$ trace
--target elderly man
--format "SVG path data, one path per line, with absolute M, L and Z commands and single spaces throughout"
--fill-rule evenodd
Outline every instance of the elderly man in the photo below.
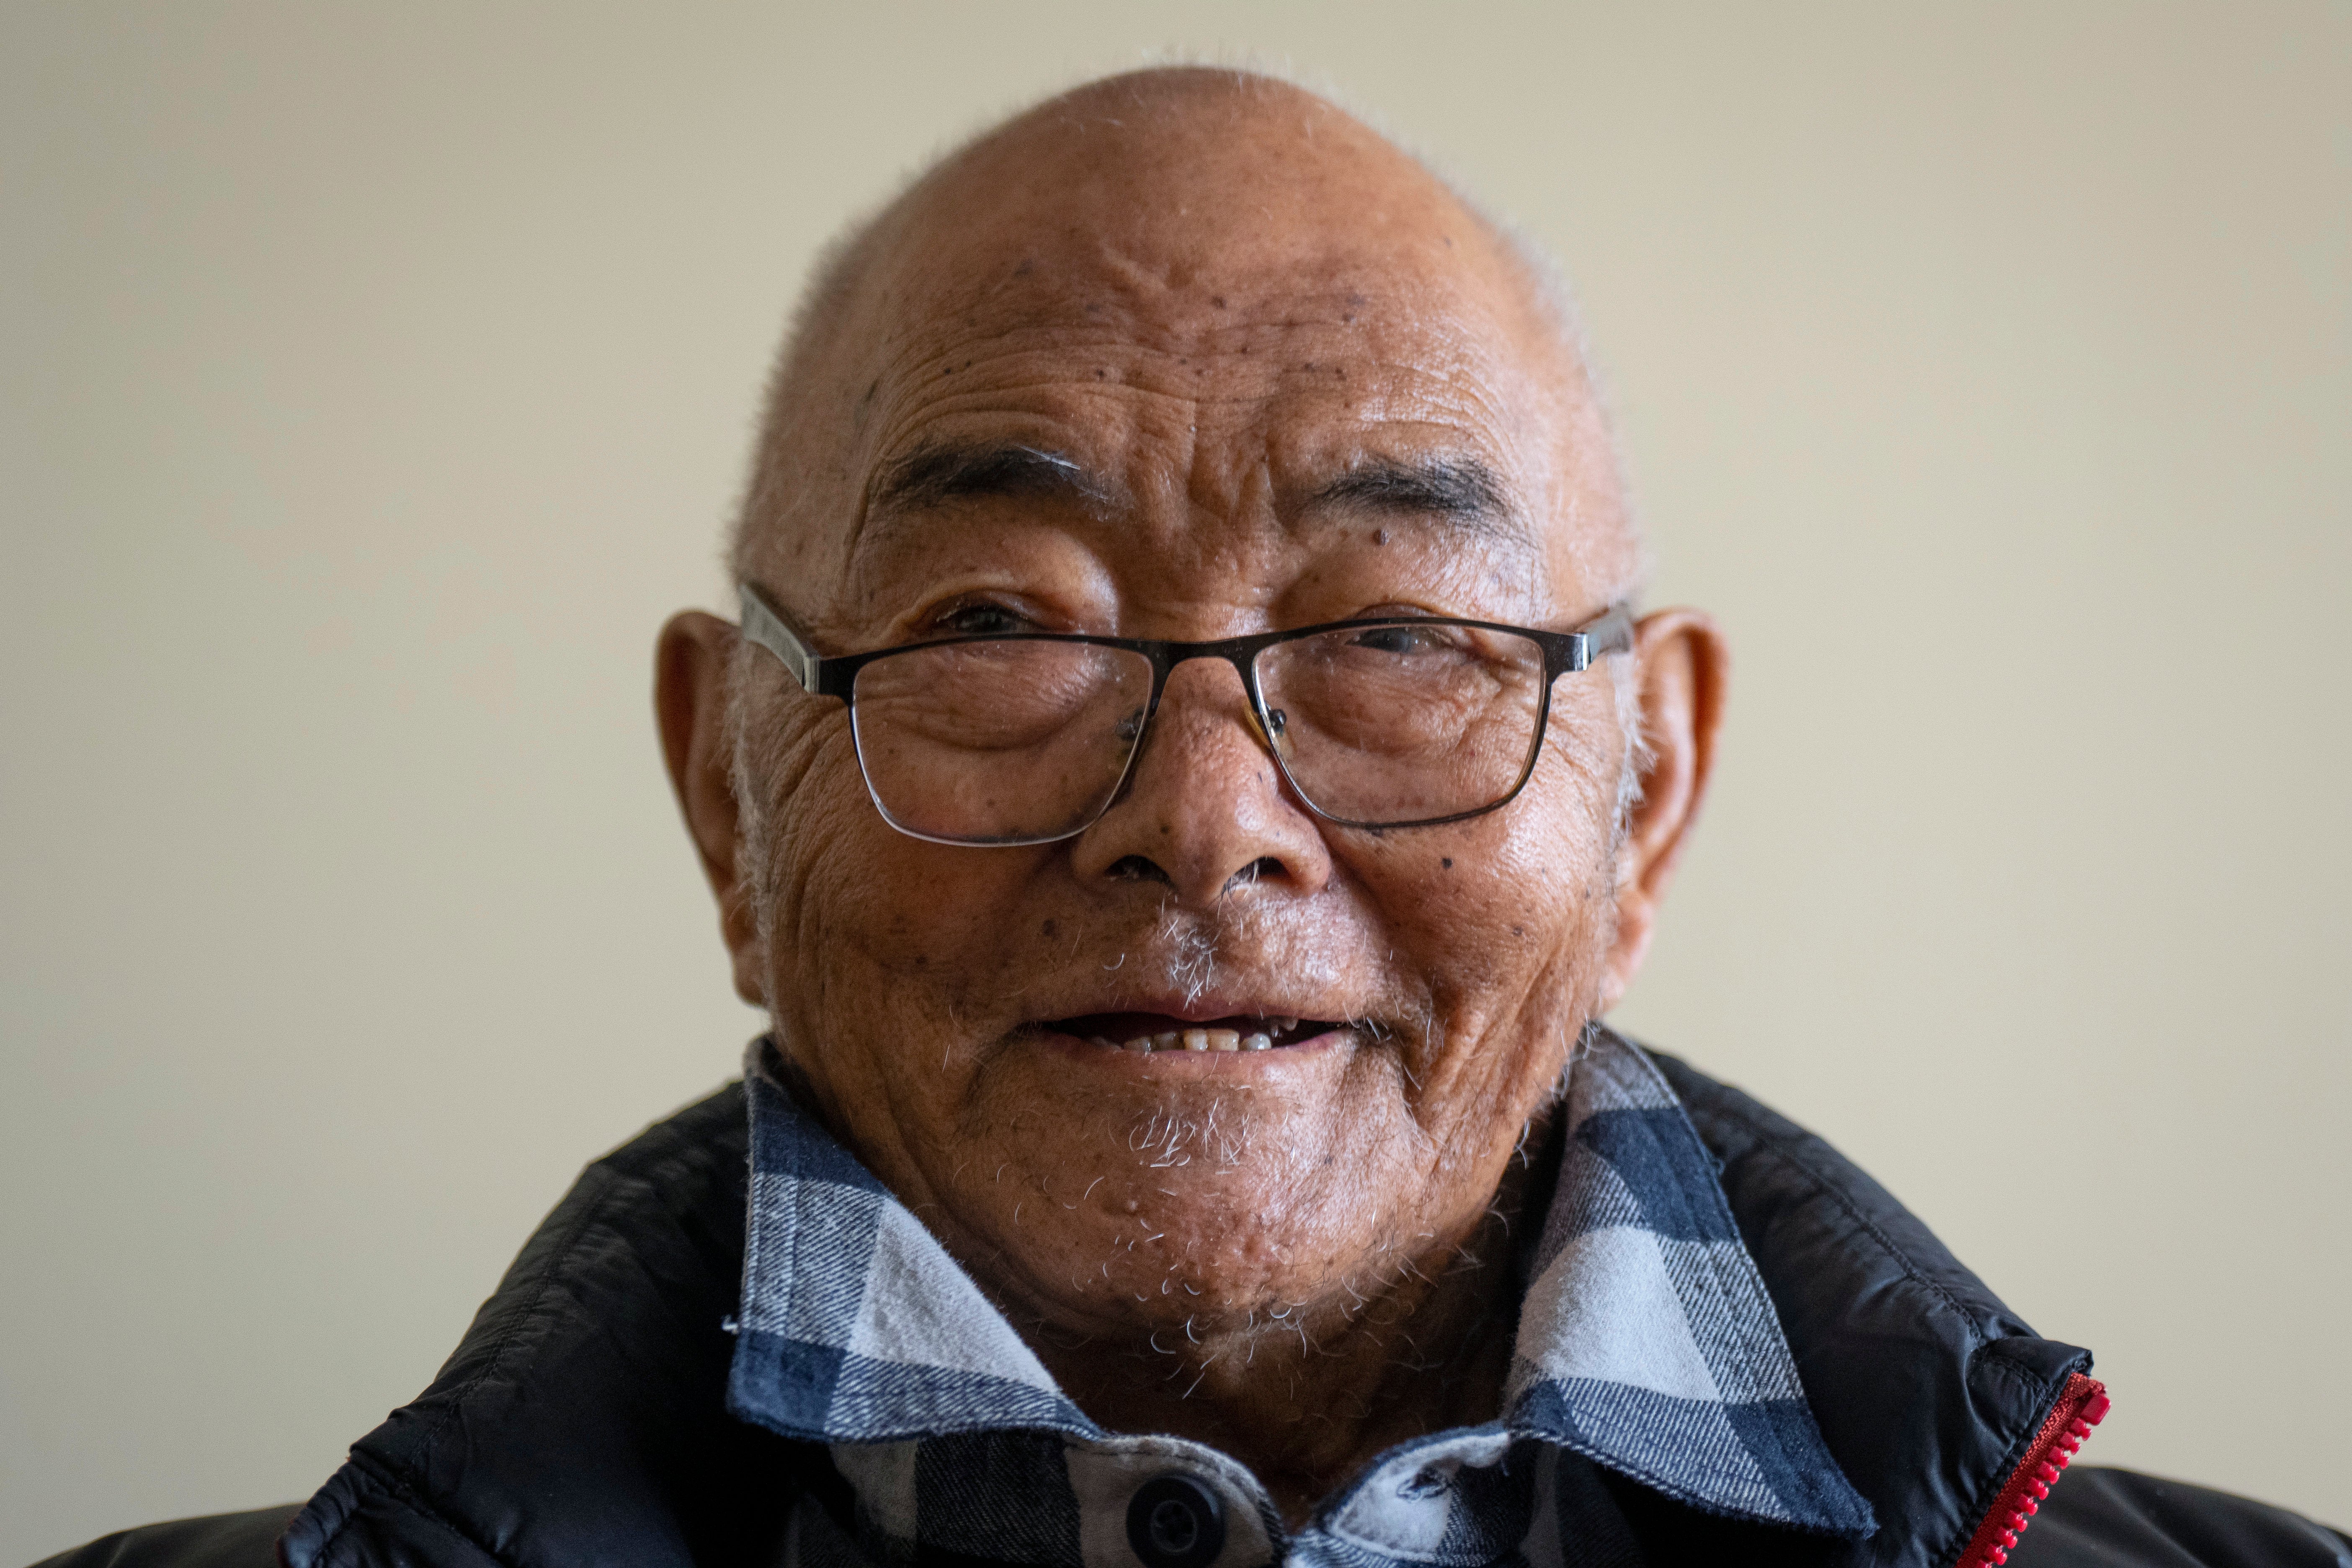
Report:
M 741 624 L 687 613 L 662 633 L 656 700 L 665 752 L 743 994 L 773 1020 L 732 1088 L 598 1163 L 531 1242 L 433 1388 L 375 1432 L 305 1508 L 135 1532 L 73 1561 L 319 1563 L 1025 1563 L 1090 1568 L 1517 1563 L 2002 1563 L 2039 1510 L 2021 1563 L 2343 1562 L 2344 1539 L 2254 1504 L 2116 1473 L 2054 1480 L 2108 1403 L 2082 1351 L 2035 1337 L 1868 1179 L 1771 1112 L 1597 1024 L 1634 975 L 1708 779 L 1727 653 L 1704 616 L 1632 613 L 1643 557 L 1573 329 L 1539 265 L 1412 160 L 1320 100 L 1259 78 L 1172 70 L 1100 82 L 1027 113 L 946 161 L 828 258 L 783 353 L 734 547 Z

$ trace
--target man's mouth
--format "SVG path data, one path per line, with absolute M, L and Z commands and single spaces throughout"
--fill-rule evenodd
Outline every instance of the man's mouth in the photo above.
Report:
M 1205 1021 L 1193 1021 L 1154 1013 L 1128 1012 L 1089 1015 L 1044 1023 L 1040 1027 L 1102 1048 L 1139 1052 L 1238 1052 L 1261 1051 L 1295 1046 L 1346 1026 L 1341 1023 L 1285 1016 L 1236 1016 Z

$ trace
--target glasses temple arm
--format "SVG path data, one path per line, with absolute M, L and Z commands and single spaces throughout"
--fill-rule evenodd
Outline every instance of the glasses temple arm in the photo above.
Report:
M 1613 607 L 1570 635 L 1578 639 L 1578 651 L 1570 667 L 1573 669 L 1583 669 L 1606 656 L 1632 651 L 1634 645 L 1634 623 L 1629 608 L 1622 605 Z
M 740 588 L 740 632 L 748 640 L 775 655 L 806 692 L 818 692 L 820 659 L 759 590 L 747 584 Z

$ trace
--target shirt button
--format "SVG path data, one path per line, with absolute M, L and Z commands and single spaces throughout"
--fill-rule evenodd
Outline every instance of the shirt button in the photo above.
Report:
M 1126 1521 L 1131 1548 L 1148 1568 L 1204 1568 L 1217 1558 L 1224 1544 L 1225 1528 L 1218 1494 L 1191 1477 L 1172 1473 L 1156 1477 L 1139 1489 L 1130 1501 Z

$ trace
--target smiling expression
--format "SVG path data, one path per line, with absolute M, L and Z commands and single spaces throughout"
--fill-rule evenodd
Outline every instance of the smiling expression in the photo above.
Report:
M 1622 983 L 1635 956 L 1618 937 L 1618 786 L 1626 747 L 1608 667 L 1561 678 L 1535 773 L 1508 807 L 1460 823 L 1386 833 L 1334 826 L 1287 793 L 1231 666 L 1205 658 L 1177 667 L 1123 795 L 1077 837 L 1020 848 L 943 847 L 894 832 L 866 798 L 842 703 L 804 694 L 772 658 L 737 655 L 749 862 L 732 875 L 761 919 L 730 922 L 740 987 L 763 999 L 834 1128 L 1024 1324 L 1046 1336 L 1205 1340 L 1273 1321 L 1340 1323 L 1387 1280 L 1436 1268 L 1477 1229 L 1529 1117 L 1555 1089 L 1578 1031 Z M 1200 640 L 1374 615 L 1446 615 L 1563 630 L 1627 591 L 1633 563 L 1606 437 L 1581 371 L 1520 259 L 1436 181 L 1328 104 L 1286 89 L 1250 96 L 1109 83 L 1044 107 L 952 160 L 882 217 L 781 377 L 738 563 L 831 656 L 961 634 L 1031 630 Z

